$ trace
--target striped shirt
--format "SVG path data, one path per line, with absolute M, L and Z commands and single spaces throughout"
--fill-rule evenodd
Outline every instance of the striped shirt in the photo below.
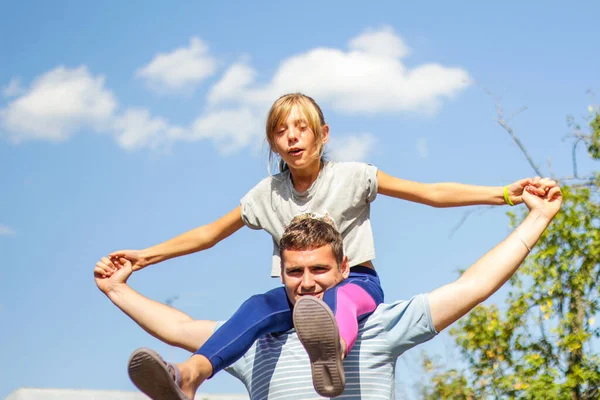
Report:
M 436 333 L 432 323 L 427 295 L 418 295 L 407 301 L 400 301 L 390 304 L 382 304 L 366 319 L 359 326 L 358 338 L 354 347 L 344 361 L 346 384 L 344 393 L 338 399 L 383 399 L 387 400 L 395 398 L 395 370 L 397 358 L 407 350 L 434 337 Z M 279 335 L 267 335 L 260 338 L 243 357 L 226 370 L 244 383 L 252 400 L 276 400 L 317 399 L 321 398 L 313 389 L 311 371 L 307 354 L 294 331 L 289 331 Z

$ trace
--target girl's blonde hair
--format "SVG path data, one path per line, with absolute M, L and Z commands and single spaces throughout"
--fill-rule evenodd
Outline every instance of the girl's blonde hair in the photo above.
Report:
M 325 124 L 325 120 L 321 109 L 314 99 L 301 93 L 292 93 L 281 96 L 272 106 L 269 112 L 266 123 L 266 138 L 270 148 L 269 155 L 269 165 L 271 165 L 274 158 L 277 154 L 275 150 L 274 137 L 278 127 L 284 123 L 294 106 L 298 106 L 306 121 L 308 126 L 314 134 L 316 142 L 318 146 L 317 151 L 315 154 L 317 158 L 322 158 L 324 150 L 324 145 L 322 142 L 323 132 L 322 128 Z M 280 160 L 279 165 L 279 171 L 281 172 L 288 168 L 284 160 Z

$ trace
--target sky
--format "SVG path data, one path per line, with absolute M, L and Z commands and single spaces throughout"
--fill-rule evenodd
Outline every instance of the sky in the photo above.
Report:
M 599 33 L 596 18 L 600 9 L 598 2 L 501 2 L 353 2 L 177 2 L 135 1 L 59 2 L 0 2 L 0 332 L 1 373 L 0 399 L 19 387 L 134 390 L 125 373 L 130 352 L 144 346 L 155 348 L 169 360 L 182 361 L 187 354 L 156 341 L 133 323 L 96 289 L 92 276 L 94 263 L 109 252 L 123 248 L 142 249 L 214 220 L 236 207 L 241 197 L 268 174 L 263 124 L 271 103 L 282 94 L 298 90 L 313 97 L 322 107 L 332 133 L 327 152 L 331 159 L 369 162 L 391 175 L 424 182 L 450 181 L 499 187 L 535 174 L 522 153 L 497 122 L 499 108 L 506 119 L 526 106 L 509 124 L 545 174 L 572 175 L 567 115 L 582 122 L 598 104 L 600 54 L 596 50 Z M 377 253 L 376 264 L 388 302 L 411 297 L 457 279 L 457 270 L 467 267 L 510 232 L 506 207 L 437 209 L 379 196 L 372 205 L 372 219 Z M 130 286 L 156 300 L 169 303 L 199 319 L 225 320 L 245 298 L 280 284 L 269 277 L 271 242 L 267 234 L 245 228 L 210 250 L 155 265 L 132 275 Z M 447 332 L 402 356 L 398 365 L 398 396 L 406 399 L 420 379 L 419 355 L 422 350 L 451 362 L 456 355 Z M 224 372 L 202 386 L 202 392 L 241 393 L 245 388 Z M 581 151 L 578 167 L 584 172 L 596 168 Z M 487 301 L 501 303 L 505 289 Z

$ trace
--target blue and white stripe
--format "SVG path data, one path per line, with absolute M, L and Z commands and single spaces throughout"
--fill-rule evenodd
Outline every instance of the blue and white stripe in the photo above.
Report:
M 426 295 L 419 295 L 410 300 L 380 305 L 374 313 L 360 324 L 358 338 L 353 349 L 344 361 L 346 380 L 346 389 L 339 399 L 387 400 L 395 398 L 395 371 L 397 357 L 409 349 L 434 337 L 436 333 L 432 325 Z M 311 371 L 307 354 L 294 331 L 290 331 L 280 335 L 269 335 L 259 338 L 245 356 L 226 370 L 243 382 L 252 400 L 271 400 L 322 399 L 313 389 Z

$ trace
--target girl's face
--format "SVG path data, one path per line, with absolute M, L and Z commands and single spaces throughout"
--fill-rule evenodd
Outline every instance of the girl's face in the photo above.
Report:
M 320 158 L 320 149 L 328 142 L 328 125 L 322 125 L 322 137 L 319 144 L 317 141 L 314 133 L 309 126 L 305 117 L 296 104 L 292 108 L 287 118 L 282 125 L 276 128 L 273 140 L 275 147 L 275 152 L 287 163 L 291 170 L 303 169 L 314 165 L 318 165 Z

